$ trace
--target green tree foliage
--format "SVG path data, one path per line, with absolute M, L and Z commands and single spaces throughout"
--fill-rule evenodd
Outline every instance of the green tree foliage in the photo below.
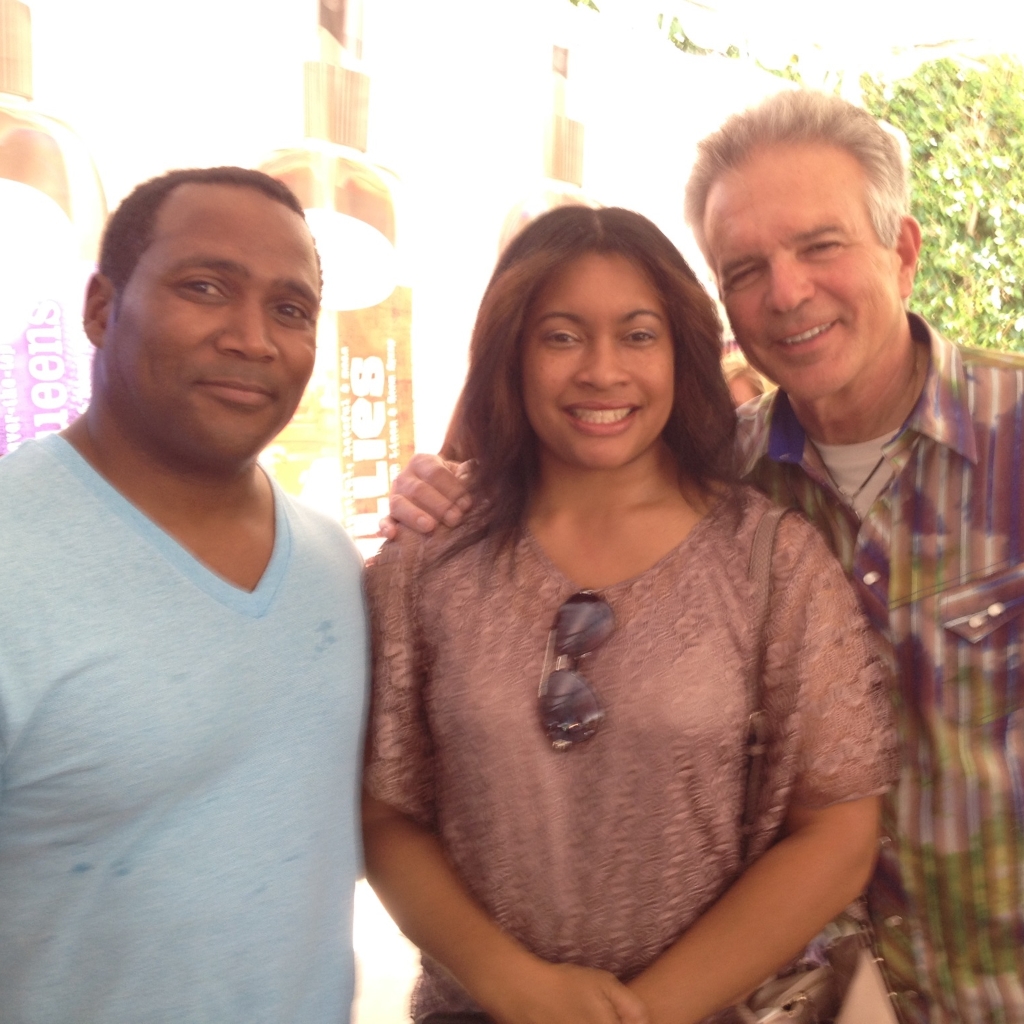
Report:
M 910 144 L 912 209 L 923 229 L 922 255 L 912 305 L 949 339 L 980 346 L 1024 352 L 1024 67 L 1012 59 L 1000 57 L 961 63 L 948 58 L 923 65 L 913 76 L 888 84 L 866 76 L 861 81 L 865 104 L 872 113 L 903 130 Z

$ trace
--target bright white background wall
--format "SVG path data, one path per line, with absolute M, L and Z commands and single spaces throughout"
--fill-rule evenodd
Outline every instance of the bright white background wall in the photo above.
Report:
M 408 282 L 414 287 L 414 378 L 418 448 L 437 448 L 464 373 L 466 348 L 475 310 L 494 261 L 498 234 L 508 210 L 539 185 L 543 166 L 543 129 L 551 102 L 551 45 L 570 46 L 570 115 L 586 124 L 584 190 L 603 203 L 627 205 L 649 215 L 685 249 L 690 243 L 681 219 L 682 191 L 693 143 L 729 111 L 781 86 L 779 80 L 740 62 L 688 57 L 659 36 L 642 3 L 605 2 L 600 15 L 572 8 L 567 0 L 446 0 L 366 0 L 365 69 L 371 76 L 370 157 L 398 173 L 405 186 L 400 221 Z M 172 167 L 226 163 L 255 164 L 273 149 L 299 141 L 302 133 L 302 61 L 316 56 L 316 0 L 176 0 L 172 5 L 126 0 L 34 0 L 33 9 L 36 105 L 74 126 L 96 160 L 111 207 L 138 182 Z
M 861 68 L 912 66 L 923 54 L 912 46 L 964 39 L 966 48 L 1021 51 L 1024 6 L 1001 0 L 831 0 L 706 0 L 597 0 L 601 15 L 558 0 L 366 0 L 365 57 L 371 85 L 370 156 L 397 172 L 405 183 L 403 235 L 407 282 L 414 286 L 414 368 L 417 444 L 423 451 L 437 448 L 464 371 L 466 346 L 475 308 L 493 263 L 498 232 L 508 209 L 536 186 L 541 172 L 544 117 L 549 110 L 551 45 L 570 46 L 570 115 L 586 123 L 585 190 L 600 202 L 624 204 L 651 216 L 697 262 L 680 217 L 682 191 L 694 142 L 729 112 L 782 85 L 750 62 L 688 56 L 677 51 L 653 27 L 657 11 L 679 12 L 695 41 L 720 49 L 734 43 L 776 66 L 797 51 L 809 82 L 845 68 L 845 92 L 854 91 Z M 40 108 L 66 120 L 83 136 L 96 160 L 112 206 L 137 182 L 176 165 L 254 164 L 273 149 L 299 140 L 302 132 L 302 60 L 315 57 L 316 0 L 33 0 L 36 98 Z

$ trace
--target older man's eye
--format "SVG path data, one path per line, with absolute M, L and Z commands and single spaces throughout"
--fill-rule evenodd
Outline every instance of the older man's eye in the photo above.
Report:
M 740 288 L 754 280 L 758 269 L 754 266 L 746 266 L 729 272 L 725 277 L 724 286 L 727 291 L 733 289 Z
M 827 255 L 839 249 L 842 245 L 836 240 L 824 240 L 815 243 L 808 247 L 807 252 L 811 255 Z

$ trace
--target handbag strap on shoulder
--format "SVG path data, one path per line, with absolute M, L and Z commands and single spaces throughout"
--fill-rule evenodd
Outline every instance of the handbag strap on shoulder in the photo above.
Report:
M 748 577 L 754 585 L 752 605 L 754 614 L 756 645 L 749 685 L 751 713 L 748 720 L 747 741 L 747 768 L 744 803 L 741 824 L 740 852 L 742 866 L 747 867 L 751 840 L 759 806 L 764 777 L 764 761 L 769 737 L 767 714 L 764 707 L 763 674 L 767 643 L 767 625 L 771 591 L 772 562 L 779 523 L 789 509 L 773 506 L 760 519 L 755 530 L 748 568 Z

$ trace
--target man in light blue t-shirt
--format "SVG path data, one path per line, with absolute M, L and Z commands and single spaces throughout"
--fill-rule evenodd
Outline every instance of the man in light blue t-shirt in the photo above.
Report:
M 291 418 L 313 367 L 320 286 L 318 258 L 299 204 L 287 189 L 258 172 L 220 168 L 173 173 L 140 186 L 111 217 L 86 301 L 84 326 L 96 350 L 91 408 L 60 435 L 25 444 L 0 462 L 0 1021 L 4 1024 L 202 1024 L 337 1024 L 349 1018 L 353 984 L 351 936 L 352 890 L 360 859 L 357 817 L 367 658 L 359 557 L 339 526 L 289 501 L 256 464 L 257 455 Z

